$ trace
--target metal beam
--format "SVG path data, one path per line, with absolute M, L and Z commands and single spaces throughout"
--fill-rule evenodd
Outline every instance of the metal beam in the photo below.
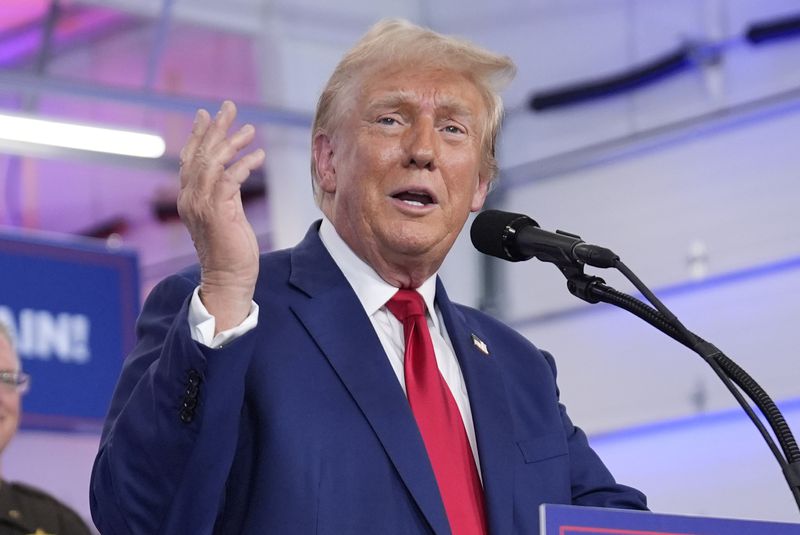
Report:
M 155 33 L 148 60 L 146 77 L 144 86 L 147 91 L 151 91 L 155 85 L 158 72 L 166 46 L 167 38 L 172 19 L 174 0 L 163 0 L 161 13 L 156 26 Z
M 268 7 L 271 16 L 289 28 L 298 27 L 313 27 L 316 36 L 327 35 L 333 28 L 337 36 L 343 31 L 359 35 L 374 22 L 375 16 L 370 13 L 366 14 L 356 7 L 344 9 L 336 3 L 317 2 L 313 9 L 302 5 L 294 5 L 290 2 L 272 2 L 268 0 L 204 0 L 184 0 L 175 3 L 172 13 L 173 21 L 207 27 L 217 30 L 255 37 L 264 32 L 263 17 L 264 8 Z M 101 6 L 149 18 L 157 18 L 163 9 L 162 0 L 75 0 L 82 4 Z
M 143 91 L 109 86 L 48 76 L 38 76 L 17 71 L 0 71 L 0 87 L 29 94 L 52 93 L 64 94 L 82 98 L 106 100 L 131 104 L 157 109 L 161 109 L 193 115 L 198 108 L 205 108 L 213 113 L 220 106 L 220 101 L 208 99 Z M 241 120 L 257 124 L 268 124 L 308 129 L 312 122 L 312 113 L 254 104 L 237 102 L 238 116 Z
M 778 116 L 800 112 L 800 87 L 780 93 L 739 104 L 645 130 L 525 163 L 501 170 L 498 188 L 509 190 L 526 186 L 536 181 L 555 177 L 657 149 L 695 137 L 706 135 L 752 122 L 761 121 Z

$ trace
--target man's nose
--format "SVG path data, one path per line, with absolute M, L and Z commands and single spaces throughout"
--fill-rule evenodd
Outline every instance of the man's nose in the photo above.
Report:
M 432 121 L 428 119 L 416 120 L 408 131 L 406 143 L 407 148 L 408 166 L 431 171 L 436 168 L 437 141 L 435 127 Z

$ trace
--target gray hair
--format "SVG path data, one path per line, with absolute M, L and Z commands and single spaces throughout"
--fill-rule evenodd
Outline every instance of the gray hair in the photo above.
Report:
M 495 146 L 503 115 L 503 104 L 499 93 L 513 78 L 517 69 L 509 57 L 496 54 L 464 40 L 441 34 L 400 19 L 387 19 L 377 23 L 346 53 L 333 72 L 319 99 L 312 128 L 312 147 L 318 135 L 325 134 L 331 136 L 341 124 L 346 110 L 342 100 L 363 77 L 371 71 L 393 64 L 441 68 L 462 73 L 476 85 L 486 104 L 487 116 L 482 142 L 484 153 L 480 174 L 492 184 L 497 175 L 498 168 L 495 156 Z M 315 159 L 312 153 L 311 164 L 312 186 L 317 204 L 321 204 L 321 193 L 317 184 L 318 176 Z
M 11 351 L 12 357 L 16 362 L 16 366 L 18 370 L 21 370 L 21 361 L 16 351 L 15 345 L 10 331 L 8 327 L 2 322 L 0 322 L 0 336 L 6 339 L 11 347 Z

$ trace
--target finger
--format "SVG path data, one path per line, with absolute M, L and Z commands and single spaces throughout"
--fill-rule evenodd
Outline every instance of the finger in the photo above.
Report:
M 181 186 L 184 187 L 189 176 L 185 171 L 191 164 L 192 159 L 206 132 L 210 123 L 210 114 L 204 109 L 199 109 L 196 113 L 191 132 L 179 155 L 181 171 L 180 175 L 181 179 Z
M 250 124 L 246 124 L 232 135 L 221 140 L 219 144 L 213 148 L 211 152 L 215 162 L 218 161 L 223 164 L 227 164 L 236 154 L 252 142 L 255 136 L 255 127 Z
M 218 168 L 226 165 L 244 148 L 252 142 L 255 136 L 255 129 L 251 124 L 246 124 L 235 133 L 229 137 L 224 138 L 217 146 L 212 149 L 205 155 L 209 168 Z
M 249 176 L 253 170 L 259 168 L 265 160 L 265 153 L 262 149 L 258 149 L 245 155 L 226 170 L 221 180 L 217 181 L 214 186 L 212 197 L 216 201 L 226 201 L 241 193 L 241 185 Z
M 237 153 L 241 146 L 231 147 L 231 139 L 227 137 L 227 131 L 236 116 L 236 107 L 232 101 L 225 100 L 215 117 L 210 123 L 202 139 L 191 158 L 190 174 L 194 176 L 194 183 L 199 189 L 209 191 L 224 172 L 224 167 Z M 238 132 L 233 136 L 237 143 L 250 140 L 254 134 L 251 127 L 241 134 Z
M 241 129 L 231 136 L 223 139 L 218 145 L 206 153 L 203 146 L 199 147 L 196 165 L 194 167 L 196 176 L 195 185 L 201 190 L 209 191 L 215 183 L 224 177 L 225 167 L 241 150 L 252 142 L 255 136 L 255 128 L 251 125 L 244 125 Z
M 258 149 L 245 155 L 240 159 L 229 167 L 226 172 L 228 179 L 233 181 L 238 184 L 243 183 L 249 176 L 252 171 L 262 166 L 265 160 L 265 153 L 263 149 Z
M 201 146 L 204 151 L 209 152 L 221 142 L 227 135 L 228 130 L 235 119 L 237 112 L 235 104 L 229 100 L 225 100 L 217 113 L 211 123 L 203 138 Z

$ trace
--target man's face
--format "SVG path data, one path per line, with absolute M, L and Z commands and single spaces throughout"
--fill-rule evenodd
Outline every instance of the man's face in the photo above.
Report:
M 16 432 L 18 426 L 20 413 L 20 395 L 16 390 L 0 382 L 0 452 L 2 452 Z M 18 364 L 10 343 L 4 336 L 0 335 L 0 371 L 18 371 Z
M 390 283 L 419 284 L 439 267 L 462 228 L 470 212 L 480 210 L 487 192 L 488 182 L 480 177 L 483 133 L 486 126 L 486 106 L 476 86 L 462 74 L 447 70 L 428 68 L 416 70 L 412 68 L 379 70 L 366 78 L 348 105 L 348 112 L 331 139 L 317 137 L 314 148 L 320 170 L 320 187 L 325 193 L 323 209 L 347 244 Z M 397 269 L 415 272 L 411 281 L 392 275 Z

